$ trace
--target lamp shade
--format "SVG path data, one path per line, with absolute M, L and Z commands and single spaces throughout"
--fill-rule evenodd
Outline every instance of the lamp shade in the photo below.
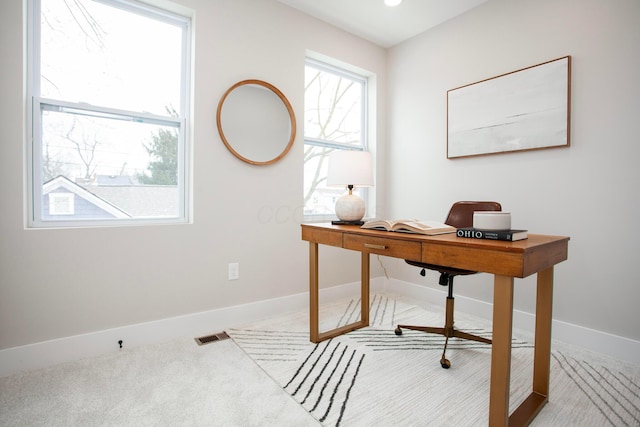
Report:
M 363 151 L 351 151 L 337 150 L 330 153 L 328 163 L 327 186 L 344 186 L 351 185 L 359 187 L 369 187 L 373 186 L 373 173 L 371 153 Z

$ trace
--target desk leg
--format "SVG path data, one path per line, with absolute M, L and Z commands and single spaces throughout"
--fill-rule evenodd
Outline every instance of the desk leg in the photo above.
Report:
M 553 287 L 553 267 L 538 273 L 537 282 L 536 313 L 534 364 L 533 392 L 545 397 L 545 402 L 548 395 L 549 385 L 551 346 L 552 309 Z
M 494 287 L 494 308 L 492 358 L 489 426 L 528 426 L 548 400 L 550 367 L 552 311 L 553 283 L 553 266 L 538 273 L 537 280 L 536 314 L 534 350 L 533 391 L 509 417 L 509 395 L 513 294 L 513 278 L 496 276 Z
M 315 343 L 320 342 L 319 335 L 319 304 L 318 261 L 318 243 L 313 242 L 309 242 L 309 260 L 310 282 L 310 340 Z
M 489 425 L 494 427 L 508 426 L 509 410 L 510 377 L 511 349 L 514 279 L 510 277 L 496 275 L 494 279 L 494 292 L 493 325 L 491 361 L 490 396 L 489 415 Z
M 318 243 L 313 242 L 309 242 L 309 256 L 310 284 L 309 288 L 310 294 L 309 298 L 310 308 L 310 338 L 311 342 L 317 343 L 369 325 L 369 320 L 370 288 L 369 284 L 370 274 L 369 269 L 370 265 L 369 254 L 364 252 L 362 253 L 361 272 L 361 316 L 360 320 L 328 331 L 322 332 L 319 331 L 319 280 Z
M 370 300 L 370 257 L 368 252 L 362 252 L 361 257 L 362 257 L 361 262 L 361 320 L 364 324 L 364 326 L 369 326 Z

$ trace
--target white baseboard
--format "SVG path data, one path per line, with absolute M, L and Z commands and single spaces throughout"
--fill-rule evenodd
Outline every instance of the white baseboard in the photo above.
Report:
M 574 346 L 610 357 L 635 364 L 640 366 L 640 341 L 634 340 L 600 331 L 557 320 L 552 320 L 552 339 L 556 341 Z M 447 292 L 394 279 L 388 279 L 385 289 L 416 300 L 435 305 L 443 305 Z M 492 322 L 492 304 L 466 297 L 456 295 L 456 309 Z M 535 328 L 535 318 L 534 314 L 514 309 L 513 327 L 532 336 Z
M 110 353 L 121 350 L 117 341 L 123 340 L 123 348 L 132 348 L 142 345 L 158 343 L 186 337 L 194 338 L 220 332 L 227 328 L 238 327 L 250 322 L 289 312 L 299 311 L 308 307 L 310 295 L 306 292 L 298 294 L 192 314 L 105 330 L 0 350 L 0 378 L 19 372 L 36 369 Z M 360 283 L 352 283 L 320 290 L 321 301 L 330 302 L 359 294 Z M 383 287 L 384 278 L 375 278 L 370 280 L 372 292 Z
M 307 292 L 298 294 L 251 303 L 122 327 L 0 350 L 0 377 L 23 371 L 36 369 L 119 351 L 118 341 L 122 339 L 124 349 L 143 345 L 164 342 L 174 339 L 188 337 L 193 338 L 219 332 L 232 327 L 238 327 L 250 322 L 288 312 L 293 312 L 308 308 L 309 296 Z M 553 339 L 611 357 L 640 365 L 640 342 L 571 324 L 553 320 Z M 446 292 L 402 281 L 380 277 L 371 279 L 371 292 L 385 290 L 430 304 L 442 305 Z M 456 295 L 456 309 L 488 320 L 492 320 L 492 304 Z M 359 282 L 320 290 L 322 302 L 330 302 L 359 294 Z M 534 318 L 532 314 L 516 310 L 514 314 L 514 328 L 533 333 Z

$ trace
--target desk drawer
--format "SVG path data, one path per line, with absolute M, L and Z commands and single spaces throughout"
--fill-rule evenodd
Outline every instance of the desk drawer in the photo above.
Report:
M 366 252 L 398 258 L 420 261 L 421 257 L 421 243 L 385 238 L 381 238 L 369 236 L 364 236 L 345 234 L 343 240 L 343 247 L 346 249 L 356 250 L 362 252 Z

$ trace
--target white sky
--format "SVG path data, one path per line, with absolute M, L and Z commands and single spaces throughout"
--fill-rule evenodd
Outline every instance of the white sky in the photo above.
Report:
M 118 109 L 166 115 L 165 107 L 170 106 L 180 111 L 180 86 L 182 61 L 181 50 L 182 36 L 180 27 L 133 14 L 91 0 L 42 0 L 43 21 L 41 26 L 42 42 L 41 66 L 42 72 L 41 97 L 84 103 Z M 148 156 L 142 145 L 151 141 L 151 127 L 124 122 L 100 121 L 104 124 L 87 129 L 95 119 L 82 119 L 83 129 L 78 125 L 74 139 L 99 140 L 100 158 L 95 161 L 98 174 L 118 174 L 126 162 L 126 173 L 140 172 L 146 168 Z M 68 151 L 59 154 L 66 162 L 75 153 Z

